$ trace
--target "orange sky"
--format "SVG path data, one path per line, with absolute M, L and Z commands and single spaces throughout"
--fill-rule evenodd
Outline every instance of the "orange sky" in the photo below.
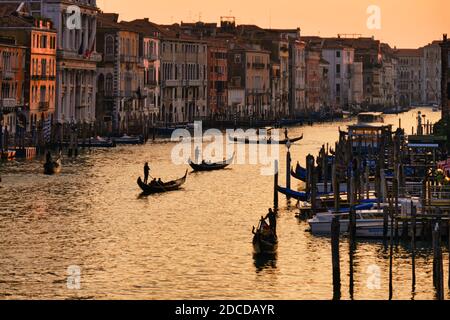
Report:
M 303 35 L 334 36 L 338 33 L 355 33 L 375 37 L 394 46 L 405 48 L 410 47 L 418 47 L 442 38 L 443 33 L 450 33 L 450 0 L 314 0 L 308 1 L 298 0 L 158 0 L 97 0 L 98 6 L 105 12 L 119 12 L 121 20 L 146 17 L 157 23 L 173 23 L 182 21 L 189 22 L 201 20 L 208 22 L 220 22 L 220 16 L 227 15 L 235 16 L 238 24 L 255 24 L 268 28 L 293 28 L 300 27 Z M 368 15 L 366 11 L 369 5 L 378 5 L 381 9 L 381 30 L 369 30 L 366 25 Z

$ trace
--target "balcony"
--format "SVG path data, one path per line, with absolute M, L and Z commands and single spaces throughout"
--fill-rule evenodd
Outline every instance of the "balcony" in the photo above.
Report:
M 49 109 L 49 102 L 47 101 L 40 101 L 39 104 L 39 112 L 47 112 Z
M 13 112 L 15 109 L 17 105 L 16 100 L 13 98 L 2 98 L 4 99 L 0 99 L 0 110 L 4 113 Z
M 2 73 L 2 79 L 5 80 L 13 80 L 14 78 L 14 72 L 10 71 L 7 71 L 3 70 Z
M 253 63 L 253 68 L 256 69 L 263 69 L 265 68 L 265 64 L 263 63 Z
M 97 62 L 97 63 L 102 61 L 102 55 L 96 52 L 91 53 L 89 57 L 90 58 L 88 58 L 83 55 L 78 54 L 78 52 L 74 51 L 58 50 L 57 53 L 57 58 L 60 60 L 82 60 L 92 62 Z
M 120 55 L 120 62 L 127 63 L 138 63 L 139 61 L 139 57 L 128 55 Z

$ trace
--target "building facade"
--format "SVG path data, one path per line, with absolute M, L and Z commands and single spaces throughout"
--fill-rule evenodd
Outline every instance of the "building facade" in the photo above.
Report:
M 223 119 L 227 117 L 228 113 L 227 111 L 228 101 L 228 51 L 227 44 L 221 41 L 214 40 L 210 40 L 207 47 L 208 53 L 207 68 L 208 66 L 208 78 L 207 101 L 210 114 L 215 118 L 219 118 Z
M 293 116 L 300 116 L 306 113 L 307 104 L 306 95 L 306 81 L 307 63 L 306 58 L 307 54 L 306 49 L 306 43 L 297 39 L 291 39 L 289 47 L 290 47 L 289 64 L 290 62 L 290 88 L 289 92 L 290 96 L 290 106 L 292 109 Z
M 423 104 L 423 92 L 422 88 L 423 84 L 423 49 L 399 49 L 395 51 L 398 61 L 398 66 L 397 70 L 398 74 L 398 98 L 401 106 L 411 106 Z
M 441 60 L 441 48 L 438 41 L 433 41 L 433 42 L 423 47 L 423 76 L 422 95 L 424 104 L 431 105 L 440 105 L 441 95 L 441 69 L 442 65 Z
M 0 123 L 2 130 L 2 138 L 6 132 L 14 134 L 25 130 L 26 122 L 26 115 L 24 112 L 24 95 L 25 73 L 25 67 L 26 47 L 18 46 L 14 38 L 6 38 L 0 37 L 0 44 Z
M 163 35 L 161 42 L 161 111 L 158 119 L 164 124 L 182 123 L 193 122 L 194 120 L 205 119 L 210 115 L 206 105 L 207 101 L 207 45 L 206 41 L 198 40 L 189 38 L 180 34 L 174 35 Z
M 27 116 L 27 131 L 41 130 L 45 124 L 50 127 L 55 112 L 56 90 L 56 43 L 57 35 L 52 26 L 52 22 L 47 19 L 35 18 L 28 12 L 20 11 L 13 11 L 10 15 L 6 16 L 0 17 L 0 33 L 16 38 L 17 44 L 27 47 L 25 63 L 24 102 L 24 110 Z
M 441 99 L 442 117 L 447 119 L 450 115 L 450 63 L 449 65 L 450 59 L 450 42 L 447 37 L 447 34 L 444 34 L 443 39 L 440 45 L 441 47 Z
M 271 76 L 270 52 L 262 49 L 259 45 L 248 45 L 234 44 L 229 52 L 229 73 L 230 85 L 235 89 L 240 88 L 244 90 L 244 106 L 238 112 L 238 116 L 253 119 L 264 119 L 270 117 L 271 87 L 270 74 Z
M 139 33 L 135 31 L 126 24 L 118 23 L 118 15 L 101 13 L 98 17 L 98 49 L 103 55 L 103 59 L 98 68 L 97 86 L 99 91 L 97 96 L 99 104 L 97 111 L 97 117 L 102 118 L 107 130 L 117 133 L 141 133 L 148 120 L 145 111 L 145 98 L 144 83 L 145 67 L 143 58 L 140 52 L 141 37 Z

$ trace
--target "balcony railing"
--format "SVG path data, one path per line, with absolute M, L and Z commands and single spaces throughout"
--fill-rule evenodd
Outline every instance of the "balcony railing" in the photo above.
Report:
M 2 98 L 4 99 L 0 99 L 0 107 L 5 108 L 15 108 L 17 104 L 16 101 L 16 99 L 12 98 Z
M 7 71 L 3 70 L 2 73 L 2 79 L 5 80 L 13 80 L 14 78 L 14 72 L 10 71 Z
M 265 64 L 263 63 L 253 63 L 253 68 L 256 69 L 263 69 L 265 68 Z
M 47 101 L 40 101 L 39 104 L 39 111 L 41 112 L 45 112 L 49 110 L 49 102 Z

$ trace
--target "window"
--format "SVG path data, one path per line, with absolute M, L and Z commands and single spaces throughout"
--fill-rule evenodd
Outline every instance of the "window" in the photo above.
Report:
M 106 75 L 105 84 L 105 95 L 108 96 L 112 96 L 113 94 L 113 77 L 111 73 L 109 73 Z
M 234 57 L 234 62 L 238 64 L 242 63 L 241 62 L 241 55 L 239 54 L 235 54 Z
M 340 51 L 336 51 L 336 57 L 339 58 L 341 57 L 341 52 Z
M 105 60 L 113 60 L 114 58 L 114 40 L 113 36 L 107 36 L 105 40 Z
M 341 65 L 340 64 L 336 64 L 336 74 L 339 75 L 340 75 L 341 71 Z
M 41 48 L 47 48 L 47 37 L 46 35 L 42 35 L 41 38 Z
M 336 84 L 336 95 L 339 96 L 340 96 L 341 87 L 340 84 Z

